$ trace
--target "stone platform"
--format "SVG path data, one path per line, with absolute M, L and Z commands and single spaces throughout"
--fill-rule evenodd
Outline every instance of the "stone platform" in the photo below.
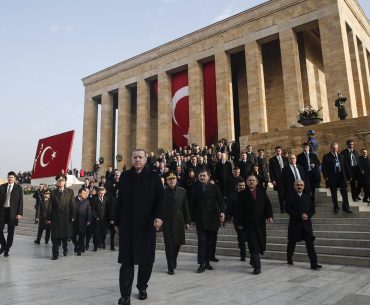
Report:
M 325 265 L 321 271 L 309 270 L 309 263 L 295 263 L 295 266 L 289 266 L 283 262 L 267 260 L 262 260 L 262 274 L 256 276 L 251 274 L 251 269 L 247 262 L 241 262 L 235 257 L 219 257 L 221 262 L 213 264 L 215 270 L 199 274 L 195 273 L 196 266 L 196 258 L 195 254 L 181 253 L 178 261 L 179 265 L 174 276 L 167 275 L 164 251 L 157 251 L 157 258 L 148 290 L 149 299 L 145 301 L 138 301 L 137 290 L 133 288 L 132 304 L 150 305 L 161 305 L 170 304 L 179 305 L 192 304 L 196 305 L 241 304 L 295 304 L 370 304 L 370 268 L 333 265 Z M 9 258 L 0 256 L 0 305 L 36 305 L 56 304 L 60 305 L 99 304 L 116 304 L 119 296 L 117 252 L 102 250 L 95 253 L 90 251 L 81 257 L 71 254 L 56 261 L 50 260 L 51 245 L 34 245 L 32 237 L 17 235 Z M 71 245 L 68 252 L 73 253 Z

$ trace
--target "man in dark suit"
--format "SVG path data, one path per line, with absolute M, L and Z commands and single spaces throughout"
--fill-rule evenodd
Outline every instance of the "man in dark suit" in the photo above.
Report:
M 282 149 L 280 146 L 276 146 L 278 147 L 275 147 L 275 156 L 269 159 L 269 169 L 270 179 L 273 185 L 275 191 L 279 192 L 278 193 L 279 202 L 280 208 L 281 213 L 284 213 L 285 210 L 284 205 L 284 200 L 283 187 L 281 179 L 281 173 L 283 168 L 288 165 L 288 160 L 286 157 L 282 156 Z
M 106 181 L 110 181 L 114 179 L 114 171 L 112 166 L 109 166 L 108 168 L 108 172 L 107 170 L 105 174 Z
M 350 139 L 346 141 L 347 148 L 340 153 L 344 156 L 344 162 L 346 163 L 347 175 L 350 181 L 351 193 L 353 201 L 358 202 L 362 199 L 359 197 L 362 186 L 362 180 L 363 170 L 361 164 L 359 160 L 359 154 L 354 148 L 354 141 Z
M 247 187 L 244 191 L 239 192 L 237 211 L 237 225 L 239 230 L 244 230 L 251 258 L 250 259 L 250 263 L 254 269 L 253 274 L 257 275 L 261 273 L 261 264 L 259 255 L 264 253 L 266 248 L 266 222 L 271 224 L 273 221 L 273 213 L 271 204 L 266 192 L 263 188 L 257 187 L 258 181 L 255 175 L 252 174 L 248 176 L 246 181 Z
M 369 205 L 370 201 L 370 160 L 368 157 L 368 153 L 366 149 L 365 148 L 361 150 L 360 162 L 363 170 L 364 171 L 362 185 L 363 185 L 364 193 L 363 202 L 368 202 Z
M 320 182 L 320 169 L 321 163 L 318 158 L 316 153 L 310 152 L 310 146 L 308 143 L 304 143 L 302 144 L 303 152 L 297 155 L 297 164 L 303 167 L 306 174 L 308 178 L 309 186 L 310 191 L 313 203 L 314 208 L 315 206 L 315 192 L 316 184 L 317 186 Z M 315 209 L 314 212 L 315 214 Z
M 340 187 L 340 192 L 342 196 L 343 201 L 342 206 L 342 210 L 347 213 L 352 213 L 349 208 L 348 194 L 347 191 L 347 175 L 348 169 L 346 168 L 347 164 L 344 160 L 344 156 L 338 153 L 338 144 L 333 142 L 330 146 L 330 152 L 324 155 L 322 161 L 322 173 L 325 180 L 330 189 L 331 193 L 332 200 L 334 208 L 334 213 L 338 213 L 339 209 L 337 197 L 337 188 Z
M 23 195 L 22 188 L 15 183 L 16 177 L 16 173 L 12 171 L 8 173 L 8 182 L 0 186 L 0 243 L 1 247 L 0 250 L 0 254 L 4 253 L 5 257 L 9 256 L 9 250 L 13 244 L 14 232 L 15 228 L 18 224 L 18 221 L 22 218 L 23 212 Z M 7 239 L 5 239 L 4 230 L 5 224 L 7 224 L 7 233 L 8 231 Z
M 147 299 L 147 285 L 150 278 L 155 257 L 156 237 L 156 233 L 162 225 L 163 213 L 163 187 L 159 175 L 150 168 L 145 166 L 146 160 L 146 155 L 145 151 L 141 149 L 134 150 L 131 157 L 132 165 L 131 169 L 122 173 L 120 178 L 118 195 L 118 199 L 114 216 L 114 224 L 117 231 L 119 230 L 119 252 L 118 261 L 121 265 L 119 277 L 121 297 L 117 304 L 129 305 L 134 275 L 134 265 L 139 265 L 138 270 L 137 285 L 140 300 Z
M 221 153 L 221 160 L 217 162 L 214 175 L 215 175 L 215 182 L 219 187 L 224 197 L 226 197 L 227 187 L 230 183 L 229 180 L 232 179 L 232 167 L 231 162 L 227 160 L 227 155 L 225 152 Z
M 269 178 L 269 173 L 268 164 L 265 156 L 264 155 L 264 151 L 263 149 L 259 149 L 258 151 L 257 162 L 259 169 L 260 175 L 263 180 L 263 185 L 262 185 L 265 190 L 267 190 Z
M 74 193 L 72 189 L 68 189 L 65 185 L 67 177 L 63 174 L 61 174 L 56 177 L 57 184 L 57 188 L 52 191 L 48 208 L 47 218 L 48 222 L 51 226 L 52 252 L 52 260 L 57 260 L 59 256 L 59 247 L 62 242 L 63 248 L 63 255 L 67 256 L 68 252 L 67 245 L 67 241 L 73 236 L 73 226 L 72 224 L 75 218 L 75 204 Z
M 173 275 L 177 265 L 177 258 L 181 245 L 185 244 L 185 228 L 190 229 L 190 213 L 185 189 L 177 186 L 177 176 L 172 171 L 166 178 L 167 186 L 164 192 L 163 235 L 164 239 L 166 256 L 169 275 Z
M 191 206 L 192 219 L 195 221 L 198 239 L 198 261 L 199 267 L 197 270 L 198 273 L 202 273 L 206 270 L 214 270 L 210 263 L 212 249 L 217 239 L 217 233 L 219 228 L 225 217 L 225 202 L 218 186 L 209 182 L 210 178 L 210 174 L 205 169 L 199 173 L 198 178 L 200 183 L 195 184 L 192 191 Z
M 241 160 L 238 162 L 237 163 L 238 168 L 239 166 L 240 172 L 240 174 L 245 180 L 247 176 L 251 169 L 251 167 L 253 163 L 249 160 L 248 159 L 247 153 L 243 152 L 241 156 Z
M 323 267 L 317 263 L 317 258 L 314 246 L 314 242 L 315 238 L 313 234 L 312 224 L 311 219 L 313 215 L 313 206 L 311 198 L 306 194 L 304 192 L 304 188 L 305 184 L 303 180 L 299 179 L 294 182 L 294 192 L 289 194 L 286 199 L 286 211 L 289 215 L 288 239 L 287 252 L 287 261 L 289 265 L 293 265 L 293 256 L 296 244 L 296 242 L 305 241 L 307 252 L 311 265 L 311 269 L 317 270 Z
M 290 153 L 288 156 L 288 160 L 289 164 L 285 167 L 282 170 L 282 180 L 284 199 L 285 200 L 290 193 L 295 193 L 294 182 L 299 179 L 302 180 L 308 185 L 308 178 L 304 170 L 301 166 L 297 164 L 296 160 L 296 156 L 294 154 Z M 305 187 L 305 193 L 307 193 L 310 197 L 311 195 L 310 190 L 308 186 L 306 189 Z

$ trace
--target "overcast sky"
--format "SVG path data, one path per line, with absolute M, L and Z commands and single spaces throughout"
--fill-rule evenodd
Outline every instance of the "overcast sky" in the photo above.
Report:
M 95 72 L 176 38 L 264 2 L 256 0 L 157 0 L 135 1 L 111 0 L 16 0 L 10 1 L 0 0 L 0 126 L 1 130 L 0 147 L 0 178 L 4 178 L 9 170 L 22 171 L 32 169 L 38 139 L 69 130 L 76 130 L 74 146 L 72 156 L 72 166 L 79 168 L 81 163 L 84 88 L 80 79 Z M 370 1 L 359 0 L 368 17 L 370 12 Z

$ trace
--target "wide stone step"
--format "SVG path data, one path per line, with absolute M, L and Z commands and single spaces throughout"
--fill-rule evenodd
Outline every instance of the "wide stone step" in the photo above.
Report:
M 368 218 L 359 218 L 339 217 L 335 217 L 337 218 L 331 217 L 326 217 L 328 218 L 320 217 L 315 217 L 311 220 L 314 226 L 314 230 L 316 224 L 345 224 L 352 225 L 350 224 L 359 225 L 370 225 L 370 219 Z M 274 218 L 274 224 L 285 224 L 289 223 L 289 219 L 287 218 Z
M 350 230 L 349 231 L 337 230 L 338 231 L 328 230 L 322 231 L 318 230 L 314 230 L 314 233 L 315 237 L 319 238 L 323 238 L 344 239 L 359 239 L 370 240 L 370 232 L 354 232 Z M 286 237 L 287 237 L 287 230 L 267 230 L 267 236 Z

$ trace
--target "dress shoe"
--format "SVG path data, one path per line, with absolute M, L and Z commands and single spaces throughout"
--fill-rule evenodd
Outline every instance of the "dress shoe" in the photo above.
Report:
M 94 247 L 93 250 L 95 253 L 97 251 L 97 247 Z
M 4 253 L 4 257 L 8 257 L 9 256 L 9 252 L 6 250 Z
M 204 264 L 200 264 L 197 270 L 197 273 L 201 273 L 205 271 L 206 269 Z
M 115 247 L 111 247 L 110 249 L 111 251 L 115 251 Z
M 261 269 L 259 269 L 255 268 L 253 272 L 254 275 L 257 275 L 261 273 Z
M 88 250 L 89 250 L 89 246 L 86 246 L 85 249 Z
M 206 264 L 205 267 L 207 270 L 213 270 L 213 268 L 210 264 Z
M 177 267 L 177 262 L 174 262 L 174 269 L 178 268 Z
M 361 201 L 361 197 L 359 196 L 357 196 L 356 199 L 357 200 Z
M 245 257 L 241 257 L 240 260 L 241 261 L 246 261 L 246 258 Z
M 66 256 L 67 256 L 68 252 L 68 250 L 66 249 L 64 250 L 63 251 L 63 255 Z
M 122 297 L 118 300 L 118 304 L 121 305 L 128 305 L 132 304 L 130 302 L 130 297 Z
M 48 244 L 49 241 L 45 241 L 45 244 Z
M 105 251 L 106 247 L 105 243 L 104 242 L 102 245 L 102 249 L 104 249 Z
M 40 244 L 40 241 L 36 240 L 33 242 L 36 244 Z
M 174 275 L 174 270 L 168 270 L 167 274 L 172 275 Z
M 311 269 L 314 270 L 318 270 L 322 268 L 322 265 L 316 264 L 312 265 L 311 264 Z
M 336 214 L 338 214 L 339 210 L 340 210 L 339 207 L 337 207 L 333 209 L 333 212 Z
M 139 290 L 139 294 L 138 298 L 139 300 L 143 300 L 147 299 L 147 294 L 146 289 L 141 289 Z
M 81 252 L 77 252 L 77 256 L 81 256 Z
M 53 255 L 52 260 L 57 260 L 58 258 L 58 256 L 54 256 Z
M 210 257 L 210 261 L 215 262 L 220 262 L 218 261 L 220 260 L 215 257 L 211 258 Z
M 294 265 L 293 261 L 291 259 L 287 261 L 287 264 L 290 265 Z
M 347 209 L 343 209 L 343 212 L 351 214 L 353 213 L 351 210 Z

